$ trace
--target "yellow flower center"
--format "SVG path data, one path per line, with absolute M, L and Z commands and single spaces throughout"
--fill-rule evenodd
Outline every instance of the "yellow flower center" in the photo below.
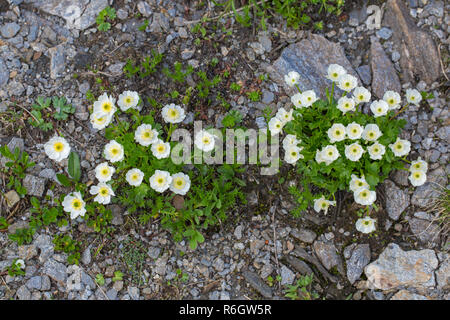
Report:
M 403 148 L 402 144 L 397 144 L 396 147 L 396 149 L 401 150 Z
M 359 100 L 363 100 L 364 98 L 363 94 L 362 96 L 361 94 L 359 97 Z
M 174 186 L 178 189 L 182 189 L 184 187 L 185 183 L 184 179 L 183 179 L 180 177 L 176 178 L 175 177 Z
M 145 131 L 142 136 L 144 140 L 145 139 L 149 139 L 153 137 L 153 133 L 150 131 Z
M 164 178 L 163 177 L 159 177 L 157 180 L 158 184 L 163 184 L 164 182 Z
M 110 102 L 106 102 L 102 104 L 102 109 L 106 112 L 110 112 L 112 109 L 112 104 Z
M 101 173 L 104 175 L 108 175 L 109 171 L 107 168 L 104 168 Z
M 177 118 L 178 116 L 178 111 L 175 109 L 170 109 L 169 114 L 171 117 L 172 118 Z
M 119 154 L 119 149 L 117 148 L 112 148 L 111 151 L 112 154 L 115 155 Z
M 125 100 L 126 103 L 129 104 L 133 101 L 133 98 L 128 96 L 127 96 Z
M 163 144 L 159 144 L 157 148 L 157 151 L 161 153 L 165 151 L 165 146 Z
M 108 194 L 109 192 L 107 188 L 106 187 L 102 187 L 99 191 L 99 193 L 103 196 L 109 195 Z
M 204 137 L 202 141 L 203 141 L 204 145 L 205 143 L 206 145 L 210 143 L 210 141 L 209 137 Z
M 58 142 L 54 144 L 54 150 L 58 152 L 61 152 L 64 148 L 64 147 L 63 143 L 59 142 Z
M 75 198 L 74 200 L 73 198 L 71 205 L 73 206 L 71 207 L 77 210 L 81 209 L 82 205 L 81 201 L 80 200 Z

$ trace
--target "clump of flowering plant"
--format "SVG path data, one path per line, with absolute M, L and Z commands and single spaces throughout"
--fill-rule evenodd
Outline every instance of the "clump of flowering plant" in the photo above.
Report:
M 376 196 L 375 187 L 386 179 L 391 171 L 395 169 L 409 170 L 404 165 L 409 162 L 406 158 L 410 151 L 410 142 L 399 138 L 400 129 L 406 124 L 405 120 L 395 118 L 410 104 L 419 104 L 422 99 L 421 93 L 414 89 L 409 89 L 406 94 L 407 102 L 401 109 L 401 95 L 393 91 L 387 91 L 381 100 L 371 101 L 371 94 L 366 88 L 358 86 L 357 78 L 347 73 L 342 66 L 331 64 L 326 76 L 331 82 L 331 90 L 327 90 L 327 100 L 318 99 L 313 89 L 303 92 L 298 87 L 299 76 L 293 70 L 284 78 L 288 86 L 297 88 L 298 92 L 290 98 L 294 108 L 289 111 L 284 109 L 269 121 L 269 129 L 272 135 L 286 133 L 283 143 L 286 162 L 295 166 L 301 177 L 301 190 L 291 186 L 291 192 L 297 196 L 299 205 L 293 214 L 298 214 L 313 203 L 315 211 L 327 213 L 329 206 L 336 205 L 335 194 L 338 190 L 347 190 L 353 192 L 355 202 L 367 207 L 367 217 L 357 223 L 357 230 L 367 233 L 375 230 L 374 220 L 369 217 L 369 206 L 375 206 Z M 414 161 L 409 169 L 411 173 L 409 179 L 414 186 L 422 185 L 426 180 L 426 163 L 420 159 Z M 337 102 L 334 97 L 335 85 L 344 92 Z M 311 189 L 313 185 L 324 192 L 318 194 L 312 194 Z M 369 104 L 370 114 L 363 113 L 362 108 L 365 103 Z

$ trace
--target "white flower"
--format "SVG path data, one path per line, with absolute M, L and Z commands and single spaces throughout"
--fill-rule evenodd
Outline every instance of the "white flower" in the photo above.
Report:
M 314 200 L 314 209 L 316 212 L 320 212 L 322 209 L 324 212 L 324 214 L 327 214 L 330 204 L 331 205 L 335 206 L 336 205 L 336 201 L 330 201 L 325 199 L 323 195 L 321 198 L 317 199 Z
M 301 141 L 302 140 L 298 140 L 295 135 L 291 134 L 288 134 L 283 140 L 282 145 L 283 143 L 283 148 L 286 149 L 293 146 L 297 146 Z
M 213 135 L 204 130 L 202 130 L 196 134 L 194 141 L 195 146 L 201 150 L 205 152 L 208 152 L 213 150 L 215 145 L 215 140 Z M 277 118 L 272 118 L 275 119 Z
M 124 110 L 124 112 L 130 108 L 136 109 L 137 106 L 139 102 L 139 96 L 137 92 L 133 91 L 124 91 L 118 98 L 118 105 L 123 112 Z
M 352 174 L 351 177 L 350 185 L 349 186 L 351 191 L 354 192 L 359 189 L 362 188 L 369 188 L 369 184 L 366 181 L 364 176 L 363 176 L 360 178 L 359 179 L 356 175 Z
M 331 128 L 328 129 L 327 133 L 331 143 L 333 143 L 337 141 L 341 141 L 345 139 L 346 135 L 346 129 L 344 125 L 342 124 L 333 124 Z
M 401 139 L 397 137 L 397 139 L 395 143 L 389 145 L 395 156 L 399 157 L 407 155 L 410 152 L 410 148 L 411 144 L 409 141 Z
M 384 95 L 383 94 L 383 99 L 389 106 L 389 110 L 392 110 L 400 108 L 401 98 L 399 94 L 397 92 L 393 91 L 386 91 Z
M 143 146 L 148 146 L 158 141 L 158 133 L 156 129 L 152 129 L 152 126 L 149 124 L 142 124 L 137 128 L 136 128 L 134 140 Z
M 363 131 L 363 127 L 357 123 L 355 122 L 351 122 L 353 123 L 348 124 L 345 130 L 346 130 L 346 133 L 349 139 L 353 140 L 360 139 L 362 135 Z
M 56 136 L 52 138 L 44 145 L 44 150 L 46 154 L 49 158 L 58 162 L 68 157 L 71 149 L 70 146 L 65 138 Z
M 296 93 L 291 97 L 291 101 L 294 105 L 296 108 L 300 108 L 305 107 L 302 104 L 302 94 L 300 93 Z
M 166 171 L 156 170 L 154 174 L 149 178 L 151 188 L 158 192 L 162 193 L 163 192 L 168 189 L 172 181 L 172 178 L 169 172 Z
M 414 171 L 421 171 L 426 173 L 428 169 L 428 165 L 427 162 L 426 162 L 419 157 L 416 161 L 412 161 L 411 165 L 409 169 L 409 171 L 413 172 Z
M 409 177 L 408 178 L 413 186 L 415 186 L 415 187 L 423 185 L 426 181 L 427 179 L 426 174 L 424 171 L 420 171 L 419 170 L 415 171 L 411 171 L 411 173 Z
M 268 124 L 268 126 L 270 131 L 272 136 L 273 136 L 280 133 L 284 125 L 284 124 L 281 120 L 276 117 L 272 117 Z
M 321 159 L 328 165 L 330 164 L 338 158 L 339 158 L 340 155 L 338 150 L 337 149 L 334 145 L 329 145 L 325 147 L 324 147 L 321 152 Z
M 275 117 L 279 119 L 279 120 L 285 124 L 293 119 L 292 113 L 293 115 L 293 109 L 289 110 L 291 111 L 287 111 L 283 108 L 280 108 L 277 112 Z
M 112 116 L 117 110 L 117 107 L 113 104 L 115 104 L 115 99 L 111 97 L 109 97 L 105 92 L 104 94 L 100 96 L 96 102 L 94 102 L 93 109 L 93 113 L 100 113 L 100 114 Z
M 376 198 L 376 192 L 374 191 L 369 190 L 368 187 L 363 187 L 354 191 L 354 196 L 355 202 L 362 205 L 367 205 L 365 206 L 371 205 L 375 202 Z
M 385 116 L 389 110 L 389 105 L 383 100 L 377 100 L 379 101 L 375 101 L 370 105 L 370 109 L 374 115 L 375 118 L 382 116 Z
M 383 155 L 385 154 L 385 146 L 377 142 L 367 148 L 370 158 L 370 159 L 375 160 L 381 160 Z
M 367 125 L 366 125 L 362 134 L 362 138 L 367 141 L 376 141 L 382 134 L 379 128 L 376 124 L 369 124 Z
M 75 219 L 79 216 L 84 216 L 86 212 L 85 206 L 85 202 L 83 200 L 80 192 L 74 192 L 67 195 L 66 195 L 62 203 L 63 209 L 66 212 L 70 213 L 70 215 L 71 219 Z
M 357 220 L 356 224 L 356 228 L 359 232 L 366 233 L 370 233 L 376 230 L 375 225 L 375 220 L 369 217 L 364 217 L 366 218 L 361 218 Z
M 181 172 L 173 175 L 172 176 L 172 180 L 170 186 L 170 190 L 176 194 L 183 195 L 187 193 L 190 188 L 191 182 L 189 176 Z
M 291 146 L 285 149 L 285 161 L 290 164 L 294 164 L 295 163 L 301 158 L 303 158 L 303 154 L 302 156 L 300 152 L 301 152 L 303 148 L 301 147 L 293 146 Z
M 354 91 L 353 92 L 353 98 L 357 104 L 361 103 L 365 103 L 370 101 L 371 97 L 371 93 L 366 88 L 362 87 L 356 87 Z
M 338 77 L 337 85 L 340 89 L 344 91 L 349 92 L 354 89 L 357 85 L 357 78 L 349 74 L 343 74 Z
M 126 181 L 132 186 L 138 186 L 142 183 L 144 176 L 144 174 L 140 169 L 136 168 L 132 168 L 134 169 L 129 170 L 126 175 Z
M 422 97 L 419 91 L 415 89 L 407 89 L 406 92 L 406 96 L 408 103 L 419 105 L 421 100 L 422 100 Z
M 341 97 L 340 99 L 339 97 L 337 108 L 345 114 L 347 112 L 356 110 L 355 109 L 355 101 L 351 98 L 345 97 Z
M 315 159 L 317 163 L 320 163 L 325 162 L 325 161 L 322 156 L 322 151 L 320 150 L 316 150 L 316 152 Z
M 293 86 L 299 83 L 300 79 L 300 74 L 294 71 L 290 71 L 287 75 L 284 76 L 284 79 L 288 86 L 292 87 Z
M 169 142 L 165 142 L 162 140 L 158 139 L 155 143 L 152 144 L 151 149 L 152 153 L 157 159 L 161 159 L 169 157 L 170 153 L 170 146 Z
M 95 175 L 99 182 L 105 182 L 110 181 L 115 171 L 115 168 L 111 166 L 108 165 L 108 162 L 103 162 L 96 166 L 95 171 Z
M 20 269 L 24 269 L 25 267 L 25 263 L 23 259 L 18 259 L 15 261 L 15 265 L 19 267 Z
M 90 117 L 90 121 L 94 129 L 101 130 L 108 126 L 110 123 L 112 119 L 112 114 L 105 114 L 101 112 L 97 111 L 97 112 L 92 113 Z
M 172 104 L 164 106 L 161 112 L 163 118 L 165 122 L 170 123 L 178 123 L 182 122 L 185 118 L 186 117 L 184 109 L 179 106 L 172 103 Z
M 111 196 L 115 195 L 113 190 L 112 190 L 111 186 L 103 182 L 101 182 L 96 186 L 92 186 L 90 189 L 90 194 L 92 195 L 96 195 L 96 196 L 93 200 L 101 204 L 109 204 L 111 201 Z
M 310 107 L 312 104 L 318 100 L 318 98 L 313 90 L 308 90 L 304 92 L 303 92 L 300 98 L 301 102 L 302 102 L 302 106 L 306 107 Z
M 106 146 L 105 144 L 104 153 L 105 159 L 111 161 L 112 163 L 116 162 L 121 161 L 124 159 L 124 151 L 123 146 L 116 141 L 112 139 Z
M 360 159 L 364 152 L 362 146 L 357 143 L 354 143 L 345 147 L 345 156 L 351 161 L 357 161 Z
M 337 64 L 331 64 L 328 66 L 327 73 L 327 79 L 328 79 L 335 82 L 338 81 L 339 76 L 346 74 L 346 70 L 341 66 Z

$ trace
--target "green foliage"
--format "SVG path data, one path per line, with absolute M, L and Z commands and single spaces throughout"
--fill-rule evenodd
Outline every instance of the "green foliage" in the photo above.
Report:
M 198 96 L 201 98 L 205 98 L 209 95 L 211 87 L 212 88 L 213 88 L 222 81 L 220 75 L 216 75 L 213 79 L 209 79 L 204 71 L 198 71 L 196 74 L 200 80 L 201 81 L 197 82 L 196 88 L 198 92 Z
M 99 31 L 108 31 L 111 27 L 111 23 L 116 17 L 116 10 L 109 6 L 99 12 L 98 16 L 96 18 L 97 27 Z
M 12 277 L 25 275 L 25 271 L 21 268 L 23 267 L 18 262 L 19 259 L 15 259 L 11 262 L 13 263 L 8 267 L 7 272 L 8 270 L 8 275 Z
M 33 240 L 33 236 L 35 232 L 35 230 L 31 228 L 17 228 L 14 234 L 8 234 L 8 238 L 12 241 L 16 242 L 18 246 L 25 244 L 29 244 Z
M 0 230 L 5 230 L 9 227 L 9 223 L 7 222 L 6 218 L 0 216 Z
M 53 242 L 55 245 L 55 251 L 59 251 L 68 254 L 68 257 L 67 262 L 70 264 L 79 264 L 79 260 L 81 255 L 81 242 L 73 240 L 69 235 L 56 235 L 54 239 L 53 238 Z
M 123 273 L 120 271 L 118 270 L 114 272 L 114 275 L 112 279 L 113 282 L 120 281 L 124 280 L 123 279 Z
M 259 90 L 256 90 L 252 91 L 246 92 L 247 95 L 250 100 L 254 102 L 257 102 L 261 100 L 261 91 Z
M 105 280 L 103 274 L 99 274 L 101 273 L 97 274 L 95 278 L 95 282 L 100 286 L 103 286 L 105 284 Z
M 230 84 L 230 89 L 234 91 L 239 92 L 241 90 L 242 86 L 238 84 L 233 82 L 233 83 Z
M 27 193 L 26 188 L 22 185 L 22 181 L 28 168 L 33 167 L 35 163 L 29 161 L 29 155 L 25 152 L 20 152 L 20 150 L 17 146 L 13 152 L 10 151 L 7 145 L 0 146 L 0 154 L 6 158 L 10 160 L 5 163 L 5 168 L 0 169 L 2 172 L 9 175 L 9 181 L 7 185 L 8 188 L 14 188 L 19 195 L 23 198 Z
M 150 75 L 155 72 L 157 67 L 163 59 L 163 54 L 158 53 L 152 49 L 151 51 L 151 55 L 144 58 L 139 64 L 131 59 L 127 59 L 127 62 L 123 69 L 124 72 L 127 77 L 130 78 L 137 74 L 140 78 L 144 78 Z
M 77 153 L 72 151 L 69 155 L 68 166 L 68 170 L 69 174 L 75 182 L 79 181 L 81 177 L 81 170 L 80 161 L 79 157 Z
M 288 289 L 285 292 L 285 297 L 289 298 L 292 300 L 309 300 L 318 299 L 319 295 L 315 292 L 311 291 L 311 287 L 313 280 L 313 274 L 309 275 L 301 276 L 294 285 L 288 285 Z M 298 295 L 300 291 L 300 296 Z
M 53 129 L 53 123 L 51 122 L 52 118 L 58 121 L 63 121 L 67 120 L 69 115 L 75 113 L 75 107 L 67 103 L 66 97 L 59 97 L 55 96 L 51 98 L 38 97 L 32 107 L 31 113 L 32 117 L 28 118 L 28 122 L 34 127 L 37 127 L 45 132 L 49 130 Z M 50 107 L 53 106 L 53 109 Z
M 232 110 L 227 113 L 227 114 L 222 120 L 222 125 L 226 128 L 232 128 L 234 127 L 241 122 L 243 117 L 241 113 L 237 110 Z
M 187 66 L 183 72 L 183 67 L 181 63 L 175 61 L 174 66 L 174 70 L 172 73 L 167 67 L 163 69 L 163 73 L 170 78 L 175 81 L 180 83 L 184 83 L 187 76 L 193 72 L 193 67 L 190 65 Z
M 144 246 L 141 241 L 128 238 L 122 243 L 121 256 L 124 263 L 127 267 L 127 271 L 128 271 L 131 277 L 131 282 L 139 285 L 145 283 L 145 281 L 143 278 L 143 271 L 145 264 L 146 259 L 148 256 Z

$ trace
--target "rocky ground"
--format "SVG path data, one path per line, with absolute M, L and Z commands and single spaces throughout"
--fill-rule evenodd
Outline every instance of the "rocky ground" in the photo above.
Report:
M 112 205 L 114 233 L 100 234 L 75 221 L 64 227 L 51 226 L 38 231 L 29 245 L 18 246 L 8 239 L 8 233 L 27 225 L 30 214 L 28 201 L 23 199 L 11 206 L 7 206 L 5 176 L 1 185 L 1 217 L 11 217 L 12 224 L 0 233 L 0 299 L 263 299 L 285 299 L 285 289 L 303 274 L 315 273 L 312 289 L 325 299 L 450 299 L 450 260 L 447 231 L 438 224 L 431 206 L 436 184 L 448 189 L 450 124 L 448 111 L 450 6 L 439 0 L 390 0 L 382 5 L 383 16 L 379 28 L 368 30 L 366 8 L 381 1 L 355 1 L 347 5 L 342 16 L 326 18 L 323 31 L 305 28 L 293 31 L 280 19 L 269 21 L 266 31 L 241 26 L 230 16 L 203 24 L 206 33 L 191 31 L 196 22 L 204 16 L 217 17 L 220 11 L 209 6 L 199 6 L 197 1 L 57 0 L 2 0 L 0 4 L 0 143 L 26 151 L 37 165 L 28 170 L 24 183 L 31 195 L 44 199 L 59 195 L 56 177 L 67 165 L 56 165 L 43 153 L 43 145 L 51 135 L 29 126 L 26 111 L 38 96 L 64 95 L 76 109 L 75 114 L 57 126 L 81 157 L 85 181 L 95 179 L 93 168 L 102 161 L 100 151 L 106 140 L 88 121 L 90 104 L 85 95 L 91 93 L 97 97 L 106 85 L 120 92 L 128 88 L 167 104 L 170 100 L 166 93 L 178 87 L 160 72 L 145 79 L 127 78 L 122 71 L 128 58 L 139 59 L 154 50 L 164 54 L 162 65 L 172 67 L 175 62 L 188 64 L 213 76 L 227 70 L 231 75 L 214 92 L 220 92 L 228 103 L 244 115 L 244 125 L 256 128 L 263 125 L 262 110 L 268 105 L 274 110 L 289 104 L 289 93 L 283 84 L 282 76 L 292 69 L 301 70 L 302 85 L 317 92 L 326 85 L 322 78 L 329 63 L 340 63 L 379 98 L 388 89 L 399 91 L 413 87 L 433 93 L 434 98 L 418 107 L 410 106 L 402 116 L 408 123 L 401 136 L 412 142 L 412 158 L 420 156 L 429 163 L 428 183 L 415 189 L 410 188 L 405 171 L 395 172 L 378 191 L 377 233 L 369 235 L 358 233 L 353 226 L 357 218 L 350 197 L 341 193 L 337 207 L 326 216 L 309 211 L 295 219 L 289 212 L 295 204 L 286 187 L 295 181 L 295 177 L 280 186 L 279 176 L 260 177 L 257 169 L 248 166 L 244 178 L 247 182 L 247 204 L 236 207 L 221 226 L 210 231 L 196 250 L 191 250 L 186 242 L 174 243 L 169 233 L 156 222 L 143 226 L 118 205 Z M 56 252 L 52 240 L 55 234 L 65 234 L 69 231 L 83 245 L 79 266 L 68 264 L 66 253 Z M 191 123 L 195 112 L 207 123 L 219 126 L 227 110 L 217 100 L 206 110 L 199 100 L 189 112 L 185 124 Z M 108 32 L 99 32 L 94 24 L 98 13 L 109 4 L 117 10 L 117 17 Z M 25 260 L 25 276 L 10 277 L 6 271 L 16 257 Z M 261 89 L 261 102 L 251 102 L 245 92 Z M 236 92 L 228 89 L 231 82 L 241 83 L 242 89 Z M 115 271 L 124 272 L 123 280 L 112 281 Z M 104 285 L 94 281 L 98 273 L 104 274 Z M 187 83 L 194 86 L 198 79 L 188 76 Z M 69 11 L 67 2 L 81 10 Z M 289 170 L 281 167 L 281 176 Z M 218 63 L 211 67 L 214 57 Z

